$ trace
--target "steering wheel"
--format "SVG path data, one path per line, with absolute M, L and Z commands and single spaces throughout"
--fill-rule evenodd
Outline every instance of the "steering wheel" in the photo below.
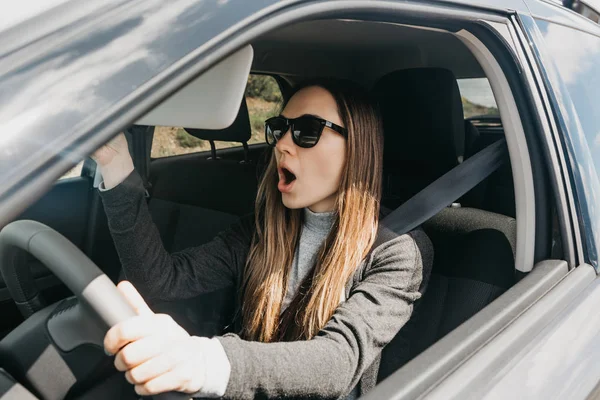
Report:
M 23 258 L 28 252 L 41 262 L 70 289 L 82 305 L 82 314 L 89 314 L 79 318 L 75 321 L 80 324 L 98 316 L 109 328 L 137 314 L 120 293 L 112 282 L 93 262 L 65 237 L 51 228 L 39 222 L 28 220 L 19 220 L 6 225 L 0 232 L 0 271 L 5 280 L 8 289 L 15 302 L 24 315 L 29 316 L 42 308 L 44 304 L 29 269 L 24 267 Z M 178 392 L 171 392 L 153 396 L 158 400 L 177 400 L 190 398 L 190 395 Z M 85 331 L 85 326 L 75 326 Z

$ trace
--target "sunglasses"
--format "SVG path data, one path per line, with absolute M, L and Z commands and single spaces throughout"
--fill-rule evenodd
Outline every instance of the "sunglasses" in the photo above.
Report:
M 310 148 L 315 146 L 318 142 L 324 128 L 327 127 L 337 132 L 347 138 L 347 130 L 340 126 L 331 122 L 312 115 L 305 115 L 297 118 L 290 119 L 280 116 L 270 118 L 265 121 L 265 133 L 266 141 L 269 146 L 274 147 L 279 140 L 291 129 L 292 139 L 297 146 L 304 148 Z

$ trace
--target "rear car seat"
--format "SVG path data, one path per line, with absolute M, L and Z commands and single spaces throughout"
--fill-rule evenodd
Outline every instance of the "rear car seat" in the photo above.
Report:
M 516 209 L 514 197 L 514 185 L 512 175 L 512 170 L 509 162 L 506 162 L 485 181 L 474 188 L 459 201 L 465 205 L 478 208 L 513 217 L 516 217 Z M 465 160 L 495 142 L 504 138 L 504 131 L 501 122 L 498 117 L 492 116 L 483 116 L 469 119 L 465 121 L 465 127 L 467 131 L 467 137 L 470 137 L 469 145 L 465 147 Z
M 242 216 L 252 213 L 258 184 L 257 167 L 255 162 L 248 160 L 240 161 L 229 159 L 219 159 L 218 151 L 210 156 L 201 156 L 193 154 L 153 160 L 151 164 L 149 180 L 152 186 L 152 197 L 149 202 L 149 209 L 167 251 L 173 252 L 205 243 L 235 222 Z M 232 311 L 228 298 L 230 291 L 226 289 L 193 298 L 172 302 L 153 304 L 155 311 L 169 314 L 191 333 L 210 336 L 220 333 L 223 326 L 229 322 L 229 316 Z M 201 139 L 211 141 L 215 140 L 241 143 L 245 147 L 252 134 L 246 102 L 243 101 L 235 121 L 230 127 L 219 131 L 211 130 L 185 129 L 189 134 Z
M 152 160 L 149 179 L 152 186 L 152 199 L 148 204 L 153 218 L 159 229 L 165 246 L 168 251 L 175 251 L 207 242 L 242 216 L 253 212 L 258 182 L 256 163 L 250 160 L 241 161 L 218 158 L 218 152 L 206 157 L 195 154 Z M 185 129 L 188 133 L 200 139 L 211 141 L 215 140 L 239 143 L 245 145 L 252 135 L 248 111 L 245 100 L 243 101 L 236 119 L 230 127 L 220 130 Z
M 487 305 L 515 283 L 514 253 L 516 238 L 515 219 L 483 210 L 463 207 L 448 207 L 422 226 L 434 244 L 434 262 L 431 276 L 421 289 L 424 294 L 416 304 L 412 318 L 383 350 L 378 379 L 382 380 Z M 449 70 L 438 68 L 421 68 L 393 72 L 380 79 L 373 91 L 379 103 L 383 120 L 385 141 L 384 166 L 385 185 L 382 205 L 393 209 L 461 162 L 464 152 L 465 134 L 462 105 L 456 79 Z

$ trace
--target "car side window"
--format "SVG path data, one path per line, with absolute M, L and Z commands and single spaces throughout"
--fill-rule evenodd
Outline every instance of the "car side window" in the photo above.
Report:
M 499 112 L 497 106 L 490 84 L 487 78 L 467 78 L 457 80 L 462 101 L 464 118 L 467 119 L 475 116 L 490 115 L 499 116 Z
M 282 94 L 278 82 L 273 76 L 267 75 L 251 74 L 248 79 L 245 95 L 252 133 L 248 144 L 264 143 L 264 120 L 279 113 L 282 102 Z M 156 126 L 154 133 L 151 154 L 151 158 L 157 158 L 206 151 L 210 150 L 210 143 L 189 134 L 181 127 L 172 127 Z M 217 149 L 241 146 L 242 143 L 214 141 Z

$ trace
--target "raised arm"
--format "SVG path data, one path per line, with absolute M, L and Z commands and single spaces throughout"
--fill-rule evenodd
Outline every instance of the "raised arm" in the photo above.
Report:
M 134 169 L 124 136 L 121 134 L 95 153 L 94 157 L 100 166 L 104 181 L 100 191 L 107 217 L 110 230 L 126 276 L 147 300 L 170 300 L 193 297 L 197 295 L 229 286 L 235 286 L 244 264 L 251 237 L 251 224 L 240 223 L 223 232 L 206 244 L 170 254 L 165 250 L 158 231 L 149 213 L 140 176 Z

